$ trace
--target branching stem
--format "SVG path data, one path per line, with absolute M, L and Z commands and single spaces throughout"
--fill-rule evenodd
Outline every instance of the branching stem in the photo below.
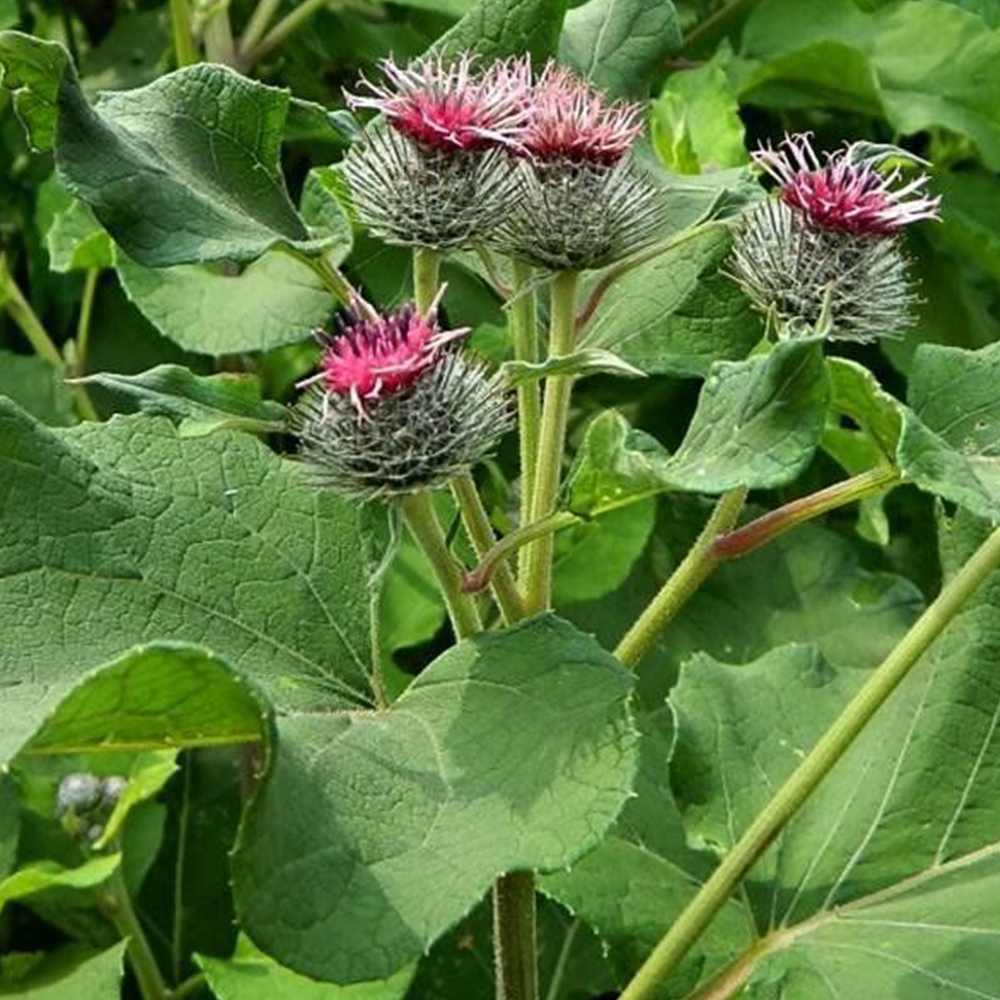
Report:
M 662 987 L 750 869 L 856 739 L 873 716 L 973 594 L 1000 563 L 1000 529 L 995 529 L 859 690 L 848 705 L 723 860 L 626 987 L 619 1000 L 651 1000 L 660 993 Z
M 168 1000 L 169 991 L 130 898 L 120 867 L 109 880 L 110 897 L 107 904 L 107 912 L 123 937 L 128 939 L 127 951 L 143 1000 Z

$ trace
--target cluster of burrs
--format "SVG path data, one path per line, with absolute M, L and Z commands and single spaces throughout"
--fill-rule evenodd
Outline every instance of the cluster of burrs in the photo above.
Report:
M 99 777 L 85 772 L 75 772 L 64 777 L 58 786 L 55 812 L 70 835 L 86 842 L 95 842 L 104 834 L 105 825 L 127 786 L 127 780 L 120 776 Z
M 431 57 L 407 69 L 383 60 L 384 84 L 363 81 L 367 94 L 346 96 L 350 105 L 379 111 L 381 117 L 349 151 L 343 165 L 358 216 L 378 237 L 400 245 L 453 249 L 484 243 L 541 268 L 578 270 L 602 267 L 629 254 L 652 240 L 663 221 L 663 202 L 653 182 L 634 157 L 631 150 L 642 129 L 642 106 L 612 101 L 565 68 L 549 62 L 535 78 L 528 57 L 494 63 L 479 73 L 468 56 L 450 62 Z
M 901 168 L 883 169 L 888 159 L 908 156 L 898 149 L 887 150 L 858 142 L 843 146 L 820 161 L 806 133 L 787 137 L 776 150 L 765 146 L 751 155 L 779 184 L 778 194 L 749 212 L 736 231 L 733 254 L 733 273 L 755 306 L 774 320 L 782 336 L 800 336 L 819 332 L 830 338 L 867 342 L 883 336 L 898 336 L 912 325 L 917 302 L 899 232 L 911 222 L 938 218 L 939 200 L 924 193 L 929 177 L 923 173 L 902 183 Z

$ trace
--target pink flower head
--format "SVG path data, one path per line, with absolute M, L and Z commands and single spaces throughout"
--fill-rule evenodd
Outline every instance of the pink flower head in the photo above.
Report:
M 411 305 L 406 305 L 388 315 L 377 314 L 363 315 L 360 309 L 354 309 L 339 323 L 341 332 L 332 336 L 317 330 L 317 335 L 324 347 L 319 372 L 297 384 L 300 389 L 319 382 L 327 394 L 349 396 L 360 416 L 365 417 L 364 403 L 395 393 L 411 385 L 440 360 L 443 346 L 468 333 L 468 328 L 442 331 L 437 324 L 437 307 L 445 290 L 444 285 L 425 317 Z
M 642 130 L 642 110 L 639 105 L 625 102 L 608 103 L 603 95 L 565 68 L 549 62 L 537 84 L 534 96 L 534 109 L 520 141 L 528 152 L 540 159 L 564 159 L 613 164 L 624 156 Z
M 530 62 L 512 60 L 494 63 L 483 75 L 475 73 L 471 57 L 465 55 L 448 65 L 439 57 L 405 68 L 398 67 L 390 57 L 379 63 L 388 82 L 378 85 L 362 79 L 372 96 L 345 94 L 349 106 L 370 108 L 382 113 L 395 128 L 428 147 L 443 150 L 479 150 L 498 145 L 519 148 L 518 137 L 528 118 L 531 99 Z
M 816 226 L 856 234 L 891 235 L 907 224 L 921 220 L 938 218 L 940 198 L 925 197 L 923 190 L 930 179 L 925 173 L 901 187 L 892 187 L 901 177 L 898 168 L 886 174 L 877 172 L 877 159 L 859 161 L 855 155 L 855 145 L 848 145 L 826 156 L 826 164 L 821 164 L 811 145 L 809 133 L 786 137 L 777 150 L 769 146 L 760 148 L 752 154 L 754 160 L 782 185 L 780 195 L 785 203 L 803 213 Z

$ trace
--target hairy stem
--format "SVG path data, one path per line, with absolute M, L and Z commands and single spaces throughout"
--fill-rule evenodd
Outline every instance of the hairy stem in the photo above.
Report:
M 520 525 L 524 526 L 530 523 L 536 470 L 541 418 L 541 399 L 539 382 L 530 378 L 517 387 L 521 485 Z M 513 265 L 515 280 L 515 298 L 510 308 L 510 329 L 515 359 L 529 363 L 536 363 L 538 359 L 537 304 L 535 292 L 530 286 L 533 279 L 533 269 L 529 264 L 514 260 Z
M 719 536 L 731 528 L 743 507 L 747 491 L 741 487 L 722 495 L 700 535 L 687 555 L 617 646 L 614 654 L 625 667 L 634 668 L 646 654 L 669 622 L 722 560 L 714 551 L 713 546 Z
M 898 471 L 889 467 L 873 469 L 847 480 L 784 505 L 762 516 L 742 527 L 717 538 L 712 547 L 713 554 L 719 561 L 737 558 L 753 551 L 794 527 L 832 509 L 875 495 L 901 482 L 902 478 Z
M 123 937 L 128 939 L 127 951 L 143 1000 L 168 1000 L 169 991 L 131 901 L 122 873 L 119 868 L 109 880 L 110 897 L 107 906 L 108 914 Z
M 452 478 L 450 485 L 461 514 L 466 531 L 479 558 L 484 559 L 496 548 L 497 540 L 471 473 L 465 471 Z M 502 563 L 496 567 L 490 581 L 494 595 L 505 623 L 510 624 L 524 618 L 524 604 L 512 572 L 508 566 Z M 463 592 L 470 593 L 467 576 L 463 576 Z
M 414 301 L 417 310 L 422 316 L 426 316 L 438 292 L 439 285 L 440 257 L 438 252 L 430 248 L 418 247 L 413 252 L 413 279 Z
M 574 380 L 572 376 L 551 376 L 545 381 L 544 400 L 541 419 L 535 479 L 533 485 L 530 522 L 539 522 L 554 511 L 560 483 L 570 399 Z M 552 278 L 549 358 L 567 355 L 572 352 L 575 341 L 575 314 L 578 271 L 562 271 Z M 553 537 L 546 534 L 525 549 L 523 584 L 528 611 L 532 613 L 546 610 L 551 602 Z
M 858 692 L 729 853 L 660 942 L 621 994 L 620 1000 L 651 1000 L 726 902 L 743 877 L 827 775 L 904 678 L 1000 562 L 1000 529 L 995 530 L 947 585 Z
M 456 636 L 459 640 L 470 637 L 483 628 L 474 600 L 462 590 L 462 570 L 449 551 L 446 539 L 429 493 L 420 492 L 403 495 L 399 502 L 407 526 L 431 567 L 445 601 Z
M 479 553 L 481 561 L 475 569 L 465 574 L 463 586 L 466 592 L 475 593 L 489 585 L 495 573 L 503 569 L 504 561 L 517 552 L 521 547 L 545 535 L 555 533 L 567 527 L 580 523 L 580 517 L 568 511 L 562 511 L 553 514 L 539 522 L 530 523 L 506 535 L 484 553 Z
M 191 22 L 190 9 L 187 0 L 169 0 L 170 17 L 176 64 L 179 69 L 196 63 L 201 59 L 196 45 L 191 28 Z

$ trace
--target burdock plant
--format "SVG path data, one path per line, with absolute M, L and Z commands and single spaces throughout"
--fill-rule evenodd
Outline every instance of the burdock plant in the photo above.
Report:
M 831 339 L 870 341 L 879 337 L 900 336 L 912 324 L 916 295 L 898 234 L 907 224 L 937 217 L 939 200 L 923 193 L 930 178 L 922 174 L 902 185 L 899 167 L 884 173 L 880 168 L 886 154 L 870 153 L 867 144 L 849 144 L 819 160 L 806 133 L 787 137 L 776 150 L 768 146 L 753 153 L 753 159 L 780 183 L 777 196 L 762 203 L 739 225 L 733 251 L 733 273 L 757 308 L 776 319 L 780 336 L 797 336 L 821 329 Z

